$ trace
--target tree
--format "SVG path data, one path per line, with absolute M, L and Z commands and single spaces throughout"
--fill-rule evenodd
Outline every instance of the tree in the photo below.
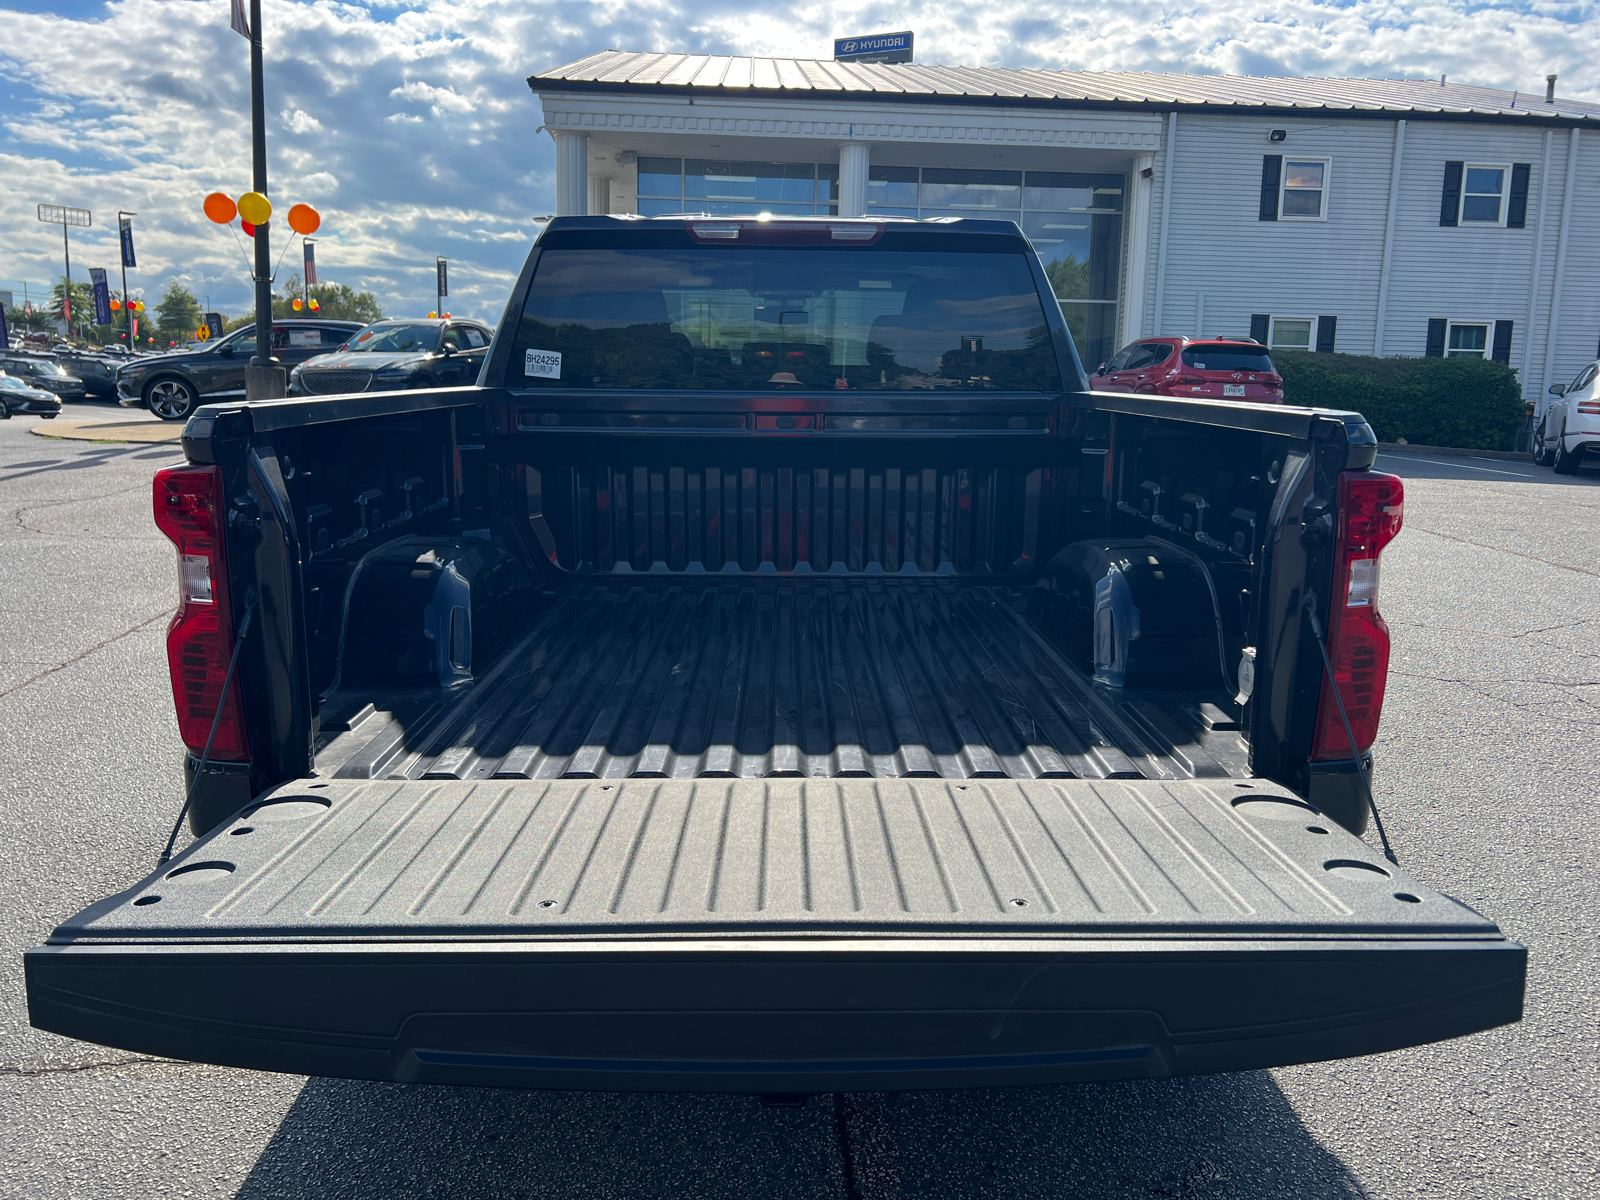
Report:
M 192 340 L 203 319 L 199 302 L 192 292 L 176 280 L 171 280 L 167 285 L 157 306 L 156 319 L 158 341 L 176 341 L 180 343 Z
M 93 325 L 93 291 L 89 284 L 79 281 L 72 281 L 70 295 L 72 322 L 74 326 Z M 58 321 L 66 321 L 63 306 L 63 299 L 67 294 L 65 276 L 51 288 L 51 298 L 46 310 L 49 316 Z
M 384 310 L 373 293 L 369 291 L 357 292 L 347 285 L 331 281 L 320 282 L 310 288 L 310 297 L 318 302 L 318 310 L 314 313 L 306 306 L 297 314 L 291 305 L 294 298 L 307 299 L 301 276 L 295 272 L 287 281 L 284 294 L 273 296 L 273 313 L 274 317 L 305 316 L 370 323 L 385 319 Z
M 14 331 L 47 331 L 52 323 L 50 315 L 43 310 L 29 305 L 28 307 L 14 306 L 6 309 L 7 325 Z
M 1057 298 L 1064 300 L 1078 300 L 1090 298 L 1089 265 L 1087 260 L 1080 261 L 1074 253 L 1052 260 L 1045 264 L 1046 275 Z

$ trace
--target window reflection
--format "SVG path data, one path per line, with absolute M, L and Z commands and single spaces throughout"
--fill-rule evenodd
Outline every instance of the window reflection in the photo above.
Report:
M 1058 390 L 1061 384 L 1053 348 L 1028 263 L 1022 254 L 871 250 L 718 247 L 675 250 L 560 249 L 557 243 L 542 254 L 521 323 L 512 361 L 535 355 L 539 368 L 518 386 L 569 388 L 645 388 L 786 391 L 799 390 Z

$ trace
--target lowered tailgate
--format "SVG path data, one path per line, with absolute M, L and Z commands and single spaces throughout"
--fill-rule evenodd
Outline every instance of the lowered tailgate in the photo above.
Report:
M 258 1069 L 366 1078 L 571 1088 L 803 1091 L 1036 1083 L 1235 1070 L 1369 1053 L 1476 1032 L 1520 1017 L 1526 952 L 1481 915 L 1412 879 L 1284 789 L 1260 780 L 690 779 L 297 782 L 252 805 L 139 885 L 72 918 L 25 959 L 31 1019 L 41 1029 L 143 1052 Z

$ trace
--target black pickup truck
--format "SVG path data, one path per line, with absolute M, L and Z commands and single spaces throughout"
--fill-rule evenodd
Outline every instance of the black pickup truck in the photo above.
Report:
M 1091 392 L 1038 260 L 1008 222 L 556 218 L 533 246 L 476 387 L 206 406 L 185 426 L 185 462 L 155 477 L 155 521 L 179 548 L 181 601 L 167 641 L 197 840 L 143 881 L 71 918 L 25 958 L 31 1022 L 49 1031 L 135 1051 L 249 1068 L 355 1078 L 568 1088 L 804 1092 L 1060 1082 L 1233 1070 L 1365 1054 L 1467 1034 L 1520 1018 L 1526 953 L 1485 917 L 1421 883 L 1367 845 L 1365 780 L 1382 704 L 1390 638 L 1377 609 L 1378 555 L 1402 524 L 1401 481 L 1372 471 L 1374 434 L 1357 413 Z

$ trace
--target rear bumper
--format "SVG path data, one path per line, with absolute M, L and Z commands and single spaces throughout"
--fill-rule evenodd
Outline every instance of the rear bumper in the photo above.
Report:
M 139 1052 L 251 1069 L 377 1080 L 591 1090 L 820 1092 L 1047 1084 L 1244 1070 L 1368 1054 L 1467 1034 L 1520 1019 L 1525 967 L 1524 947 L 1500 938 L 1316 938 L 1269 940 L 1109 938 L 791 938 L 483 942 L 43 946 L 25 955 L 31 1024 L 63 1035 Z
M 1600 433 L 1584 432 L 1566 432 L 1563 437 L 1566 453 L 1577 455 L 1593 455 L 1600 454 Z
M 51 400 L 0 400 L 11 415 L 35 415 L 50 418 L 60 415 L 61 403 L 59 399 Z

